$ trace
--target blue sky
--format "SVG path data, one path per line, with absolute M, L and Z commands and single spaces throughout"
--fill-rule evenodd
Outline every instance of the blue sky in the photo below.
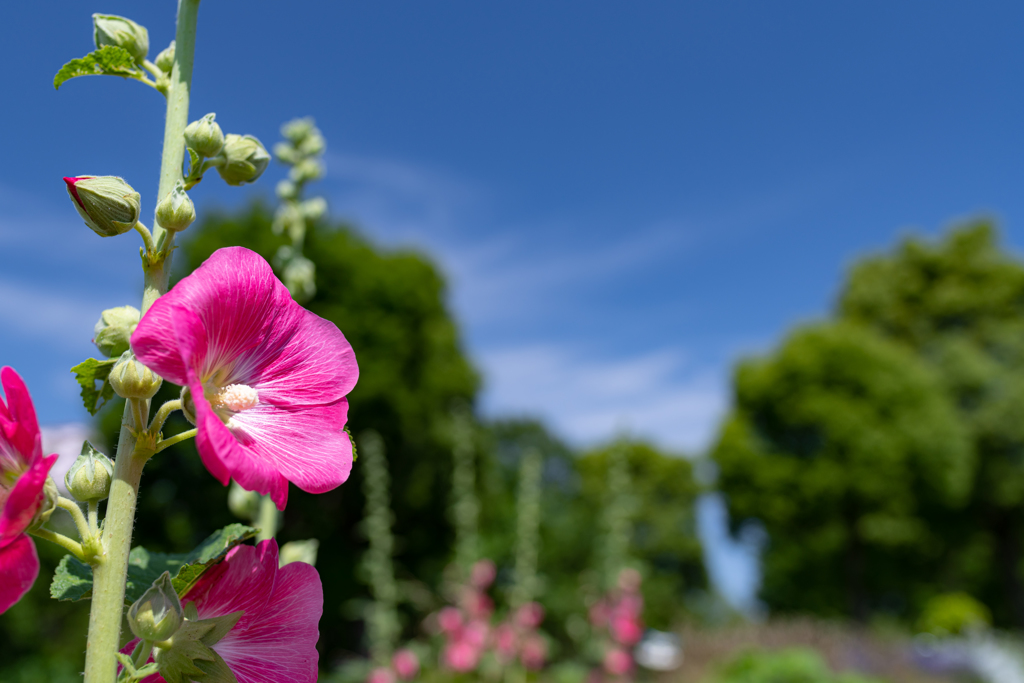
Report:
M 727 406 L 729 369 L 738 356 L 770 349 L 793 324 L 827 315 L 846 267 L 859 255 L 889 246 L 909 231 L 936 234 L 955 221 L 978 215 L 996 216 L 1012 249 L 1022 244 L 1024 6 L 1018 3 L 882 2 L 393 2 L 205 0 L 200 10 L 193 117 L 214 110 L 227 132 L 252 133 L 271 145 L 282 120 L 313 114 L 329 141 L 328 176 L 320 185 L 335 217 L 351 219 L 381 245 L 416 245 L 437 260 L 450 276 L 452 306 L 460 320 L 468 349 L 485 375 L 484 408 L 491 414 L 540 415 L 569 440 L 585 445 L 625 429 L 676 450 L 701 451 Z M 101 308 L 137 302 L 140 279 L 134 237 L 101 240 L 81 225 L 63 190 L 62 175 L 118 174 L 142 191 L 146 213 L 152 211 L 163 126 L 163 98 L 141 85 L 110 78 L 78 79 L 53 92 L 51 77 L 63 62 L 91 50 L 90 10 L 124 14 L 149 27 L 154 54 L 172 38 L 174 3 L 109 1 L 101 5 L 51 0 L 6 6 L 0 134 L 6 152 L 0 175 L 0 357 L 26 375 L 45 421 L 59 423 L 83 418 L 68 367 L 91 353 L 91 326 Z M 206 181 L 192 193 L 201 211 L 269 195 L 282 170 L 275 166 L 258 185 L 241 190 Z

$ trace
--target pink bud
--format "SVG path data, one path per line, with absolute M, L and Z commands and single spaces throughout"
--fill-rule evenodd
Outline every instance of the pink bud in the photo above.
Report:
M 516 612 L 515 617 L 516 624 L 523 628 L 530 629 L 538 627 L 543 620 L 544 616 L 544 609 L 539 603 L 531 602 L 521 606 Z
M 496 577 L 496 568 L 494 563 L 488 559 L 483 559 L 476 562 L 472 567 L 470 581 L 472 585 L 481 590 L 489 587 Z
M 449 644 L 445 649 L 443 655 L 443 660 L 446 667 L 459 672 L 467 672 L 473 670 L 477 665 L 480 655 L 479 649 L 474 647 L 469 643 L 463 640 L 458 640 Z
M 608 650 L 604 658 L 603 664 L 606 671 L 611 674 L 617 676 L 622 676 L 630 672 L 633 665 L 632 656 L 625 650 L 619 647 L 615 647 Z
M 410 680 L 416 677 L 419 672 L 420 666 L 418 658 L 414 652 L 406 648 L 396 651 L 392 659 L 392 666 L 399 679 L 404 680 Z

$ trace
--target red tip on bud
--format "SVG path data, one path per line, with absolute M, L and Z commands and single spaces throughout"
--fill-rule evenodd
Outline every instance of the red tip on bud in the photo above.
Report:
M 79 196 L 75 184 L 85 177 L 63 177 L 64 182 L 67 184 L 69 193 L 70 193 L 78 204 L 84 208 L 84 205 Z

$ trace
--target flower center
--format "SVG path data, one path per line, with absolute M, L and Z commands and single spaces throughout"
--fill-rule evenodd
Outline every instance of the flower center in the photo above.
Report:
M 258 391 L 252 387 L 242 384 L 231 384 L 208 393 L 207 397 L 215 411 L 220 415 L 237 413 L 254 407 L 259 403 Z

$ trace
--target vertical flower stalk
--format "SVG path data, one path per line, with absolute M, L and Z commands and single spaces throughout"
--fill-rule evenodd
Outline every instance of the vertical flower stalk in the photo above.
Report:
M 632 511 L 631 480 L 628 467 L 628 446 L 623 442 L 614 445 L 609 452 L 603 525 L 604 533 L 601 562 L 602 588 L 607 591 L 616 587 L 620 572 L 626 564 L 632 531 Z
M 369 549 L 363 558 L 363 567 L 369 577 L 374 602 L 368 608 L 367 620 L 369 647 L 372 660 L 377 667 L 387 667 L 391 662 L 399 633 L 399 624 L 396 610 L 397 594 L 392 561 L 393 545 L 392 525 L 393 521 L 389 498 L 389 476 L 383 439 L 374 430 L 362 433 L 359 446 L 363 462 L 364 481 L 363 488 L 366 499 L 366 516 L 362 528 L 369 541 Z
M 513 610 L 518 610 L 536 597 L 537 589 L 537 568 L 539 545 L 539 530 L 543 460 L 540 451 L 532 447 L 525 454 L 520 465 L 519 484 L 517 499 L 517 532 L 514 583 L 510 597 L 510 605 Z
M 153 453 L 151 448 L 138 449 L 133 431 L 145 429 L 146 424 L 137 424 L 136 410 L 144 422 L 149 412 L 149 400 L 128 400 L 125 408 L 101 542 L 105 554 L 93 570 L 93 586 L 85 669 L 85 683 L 109 683 L 117 677 L 116 651 L 119 645 L 128 559 L 140 480 L 144 463 Z M 167 94 L 167 113 L 158 197 L 162 198 L 170 192 L 180 178 L 184 155 L 183 136 L 187 123 L 199 0 L 179 0 L 178 7 L 175 56 Z M 157 253 L 164 257 L 146 261 L 142 313 L 146 311 L 168 288 L 174 234 L 155 223 L 153 234 Z
M 467 577 L 470 569 L 479 556 L 479 534 L 478 530 L 479 504 L 476 491 L 476 471 L 471 418 L 468 410 L 460 409 L 453 412 L 452 417 L 453 460 L 451 518 L 455 531 L 455 562 L 460 574 L 460 580 Z

